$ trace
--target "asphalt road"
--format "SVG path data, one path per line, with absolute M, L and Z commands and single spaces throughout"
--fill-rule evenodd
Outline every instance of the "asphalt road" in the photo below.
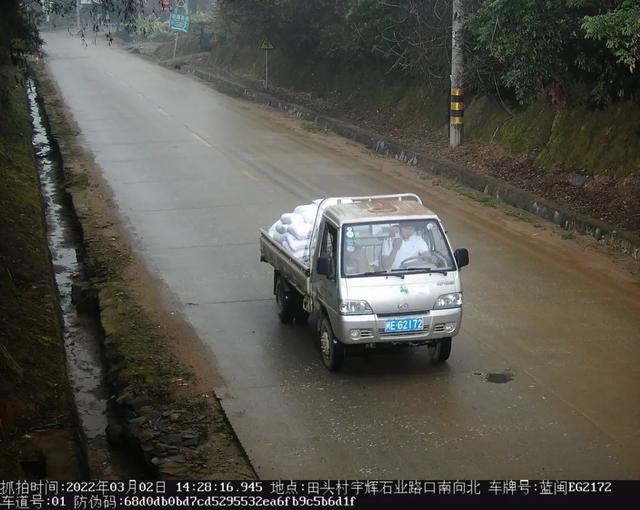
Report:
M 135 244 L 213 354 L 222 384 L 215 389 L 257 473 L 264 478 L 412 478 L 433 479 L 640 478 L 640 286 L 609 258 L 594 251 L 580 241 L 562 239 L 552 228 L 522 221 L 417 177 L 415 170 L 370 154 L 334 136 L 310 132 L 283 114 L 227 97 L 192 79 L 102 43 L 86 48 L 66 34 L 47 35 L 48 63 L 89 149 L 94 155 Z M 276 317 L 270 267 L 258 261 L 258 228 L 272 223 L 283 212 L 322 196 L 371 194 L 413 190 L 444 219 L 454 246 L 470 248 L 471 265 L 464 269 L 465 302 L 463 327 L 447 364 L 433 364 L 426 349 L 349 358 L 344 373 L 332 374 L 323 369 L 311 326 L 283 326 Z M 488 382 L 491 373 L 508 374 L 508 383 Z

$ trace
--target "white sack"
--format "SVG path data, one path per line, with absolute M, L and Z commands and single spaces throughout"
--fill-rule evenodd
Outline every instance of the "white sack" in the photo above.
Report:
M 308 204 L 304 205 L 301 205 L 295 208 L 294 213 L 301 215 L 306 223 L 313 224 L 315 220 L 318 210 L 318 204 Z
M 290 224 L 287 228 L 287 232 L 297 239 L 300 240 L 306 240 L 310 238 L 313 228 L 313 226 L 307 223 L 296 223 Z
M 285 237 L 288 244 L 292 250 L 296 252 L 302 250 L 308 250 L 309 240 L 299 240 L 289 233 Z
M 284 224 L 291 224 L 297 222 L 303 222 L 304 218 L 300 215 L 296 213 L 285 213 L 281 215 L 280 221 Z
M 314 204 L 304 204 L 306 205 L 301 205 L 297 206 L 294 210 L 294 213 L 298 214 L 303 215 L 305 211 L 313 210 L 314 212 L 318 210 L 318 205 Z
M 303 259 L 306 255 L 306 250 L 302 249 L 303 250 L 296 250 L 292 248 L 289 244 L 287 239 L 285 239 L 282 244 L 283 248 L 290 253 L 295 257 L 299 259 Z
M 288 226 L 284 224 L 279 220 L 275 225 L 275 230 L 280 234 L 286 234 L 288 229 Z
M 276 231 L 273 231 L 272 235 L 270 232 L 270 235 L 274 241 L 278 242 L 280 244 L 284 244 L 282 243 L 286 240 L 286 236 Z
M 316 207 L 314 210 L 306 210 L 303 214 L 303 216 L 305 223 L 312 225 L 315 223 L 316 218 L 318 210 Z

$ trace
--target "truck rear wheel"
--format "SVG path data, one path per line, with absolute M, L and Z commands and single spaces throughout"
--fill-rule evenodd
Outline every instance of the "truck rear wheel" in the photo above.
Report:
M 322 356 L 322 360 L 326 368 L 332 371 L 338 371 L 342 369 L 345 358 L 345 345 L 337 339 L 333 333 L 329 319 L 325 315 L 322 319 L 319 332 L 320 336 L 320 344 Z
M 275 287 L 274 291 L 275 291 L 276 302 L 278 307 L 278 316 L 281 322 L 285 324 L 290 324 L 294 319 L 295 315 L 294 300 L 292 294 L 289 290 L 288 292 L 286 282 L 280 277 L 276 275 Z
M 430 352 L 433 360 L 437 362 L 442 362 L 446 361 L 450 357 L 452 344 L 452 338 L 443 338 L 434 345 L 429 347 Z

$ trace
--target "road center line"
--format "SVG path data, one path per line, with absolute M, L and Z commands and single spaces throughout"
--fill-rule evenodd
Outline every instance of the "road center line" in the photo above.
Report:
M 213 148 L 213 146 L 203 138 L 197 134 L 195 132 L 191 131 L 191 136 L 192 136 L 199 141 L 205 145 L 210 148 Z
M 247 170 L 245 170 L 241 172 L 244 176 L 253 181 L 258 182 L 260 181 L 260 179 L 249 171 Z

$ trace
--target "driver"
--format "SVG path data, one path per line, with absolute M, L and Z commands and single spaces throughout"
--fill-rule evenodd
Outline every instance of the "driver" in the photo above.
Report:
M 392 228 L 391 236 L 384 241 L 382 248 L 382 260 L 384 270 L 400 269 L 402 262 L 411 259 L 421 257 L 426 259 L 430 253 L 430 249 L 424 239 L 416 233 L 414 225 L 410 223 L 405 223 L 399 226 L 395 224 Z

